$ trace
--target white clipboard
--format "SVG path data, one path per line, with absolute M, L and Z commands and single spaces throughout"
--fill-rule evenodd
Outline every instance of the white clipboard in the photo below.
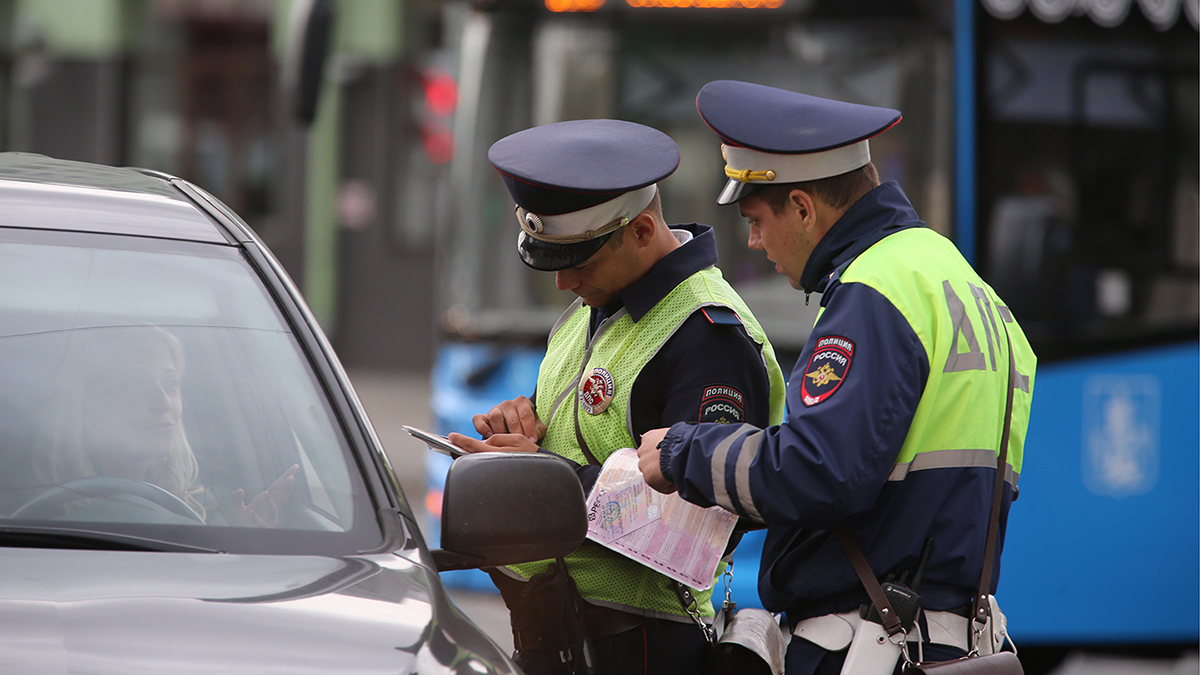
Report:
M 402 428 L 412 436 L 426 443 L 430 449 L 454 458 L 469 454 L 466 450 L 450 442 L 447 437 L 431 433 L 418 428 L 402 424 Z

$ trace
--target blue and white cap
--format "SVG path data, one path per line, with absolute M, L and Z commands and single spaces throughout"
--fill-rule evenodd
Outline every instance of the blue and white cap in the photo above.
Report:
M 499 173 L 515 203 L 521 231 L 518 237 L 518 252 L 524 263 L 538 270 L 555 271 L 579 265 L 596 253 L 616 230 L 632 221 L 650 204 L 657 190 L 657 182 L 671 175 L 679 165 L 680 152 L 672 138 L 652 128 L 630 122 L 607 119 L 590 119 L 554 123 L 523 130 L 495 142 L 488 151 L 489 160 Z
M 808 181 L 835 176 L 860 168 L 870 162 L 868 139 L 890 128 L 900 121 L 902 115 L 896 110 L 831 100 L 746 82 L 722 80 L 706 84 L 697 95 L 697 108 L 703 120 L 721 139 L 728 181 L 717 200 L 719 204 L 733 204 L 769 184 Z

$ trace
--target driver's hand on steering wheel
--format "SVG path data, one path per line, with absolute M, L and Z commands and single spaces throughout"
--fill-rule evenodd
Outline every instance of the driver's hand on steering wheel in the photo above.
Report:
M 299 465 L 293 465 L 288 469 L 267 489 L 254 498 L 249 505 L 245 504 L 245 490 L 241 488 L 234 490 L 231 494 L 231 506 L 230 519 L 233 524 L 241 526 L 272 528 L 278 525 L 280 510 L 289 497 L 295 481 L 294 475 L 299 471 Z

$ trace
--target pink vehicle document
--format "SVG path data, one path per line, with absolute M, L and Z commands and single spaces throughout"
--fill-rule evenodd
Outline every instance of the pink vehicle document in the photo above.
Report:
M 587 500 L 589 526 L 587 538 L 697 590 L 706 590 L 713 586 L 717 567 L 737 519 L 736 515 L 717 507 L 703 508 L 685 501 L 676 494 L 662 494 L 648 487 L 638 468 L 636 449 L 625 448 L 615 452 L 605 461 L 600 475 Z

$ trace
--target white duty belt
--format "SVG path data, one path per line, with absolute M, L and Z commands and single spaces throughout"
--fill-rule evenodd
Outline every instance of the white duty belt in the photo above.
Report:
M 865 621 L 857 610 L 839 614 L 831 614 L 814 617 L 800 621 L 792 631 L 793 635 L 813 643 L 829 651 L 840 651 L 848 648 L 854 635 Z M 954 612 L 921 610 L 928 632 L 928 636 L 922 635 L 919 620 L 906 637 L 906 642 L 915 643 L 924 642 L 956 648 L 964 652 L 970 652 L 970 640 L 971 622 L 968 618 Z M 1001 650 L 1007 639 L 1007 621 L 993 597 L 989 596 L 992 617 L 985 632 L 992 639 L 981 640 L 978 646 L 980 654 L 991 654 Z

